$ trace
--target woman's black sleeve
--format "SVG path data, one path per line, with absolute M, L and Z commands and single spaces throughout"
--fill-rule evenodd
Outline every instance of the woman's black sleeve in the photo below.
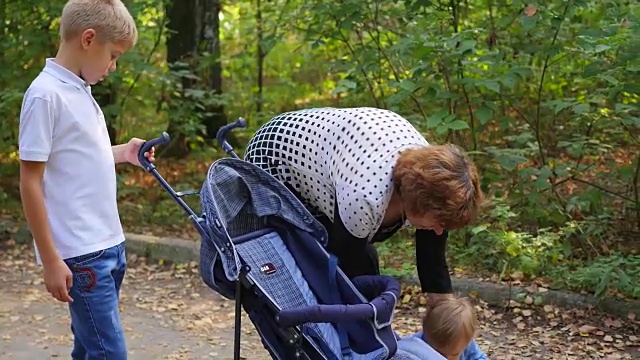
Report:
M 442 235 L 437 235 L 433 230 L 421 230 L 417 229 L 415 235 L 416 257 L 416 265 L 419 279 L 423 293 L 438 293 L 443 294 L 448 293 L 452 293 L 452 285 L 446 258 L 446 243 L 448 236 L 448 231 L 443 231 Z

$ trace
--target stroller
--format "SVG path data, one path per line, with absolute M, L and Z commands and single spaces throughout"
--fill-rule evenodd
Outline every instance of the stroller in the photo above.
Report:
M 176 193 L 144 155 L 153 147 L 168 143 L 170 139 L 167 133 L 158 138 L 148 141 L 141 147 L 138 157 L 144 169 L 152 174 L 186 212 L 201 236 L 199 269 L 201 278 L 206 285 L 226 298 L 235 301 L 234 359 L 240 359 L 241 312 L 243 308 L 259 334 L 263 345 L 273 359 L 397 359 L 409 359 L 398 352 L 398 339 L 391 327 L 394 309 L 400 293 L 400 284 L 395 278 L 387 276 L 362 276 L 350 280 L 340 269 L 336 258 L 325 250 L 327 234 L 325 229 L 284 185 L 265 171 L 239 158 L 225 139 L 231 129 L 247 126 L 244 119 L 228 124 L 218 131 L 217 140 L 229 157 L 217 160 L 209 168 L 206 180 L 200 189 Z M 184 195 L 199 195 L 202 215 L 197 215 L 183 200 Z

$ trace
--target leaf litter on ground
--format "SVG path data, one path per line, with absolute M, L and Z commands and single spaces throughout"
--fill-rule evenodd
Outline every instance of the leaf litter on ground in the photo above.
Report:
M 640 358 L 640 322 L 633 317 L 621 319 L 601 313 L 594 309 L 563 309 L 550 305 L 539 306 L 526 299 L 522 302 L 511 301 L 502 307 L 489 306 L 480 299 L 471 298 L 478 315 L 480 327 L 476 340 L 481 348 L 493 359 L 629 359 Z M 153 261 L 131 254 L 128 258 L 128 271 L 122 289 L 122 312 L 125 319 L 131 307 L 146 312 L 163 327 L 176 327 L 196 338 L 209 344 L 213 350 L 208 354 L 213 358 L 220 358 L 221 349 L 233 349 L 234 307 L 232 302 L 224 299 L 203 284 L 199 276 L 197 263 L 181 264 Z M 20 292 L 24 303 L 53 301 L 44 288 L 41 271 L 33 259 L 31 246 L 12 246 L 4 249 L 0 254 L 0 263 L 6 275 L 0 282 L 2 289 Z M 394 329 L 402 336 L 421 331 L 421 318 L 426 310 L 426 298 L 416 286 L 403 286 L 401 300 L 398 304 L 394 318 Z M 245 313 L 242 320 L 242 351 L 253 359 L 269 359 L 252 325 Z M 41 332 L 39 325 L 47 314 L 32 314 L 30 321 L 34 336 L 41 338 L 46 335 Z M 163 358 L 168 359 L 196 359 L 187 347 Z M 26 320 L 6 317 L 0 312 L 0 328 L 8 326 L 13 322 Z M 69 336 L 49 341 L 71 341 Z M 129 334 L 135 339 L 144 334 Z M 133 328 L 124 328 L 129 333 Z

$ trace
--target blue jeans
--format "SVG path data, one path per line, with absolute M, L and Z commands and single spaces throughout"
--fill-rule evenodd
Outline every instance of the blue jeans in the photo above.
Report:
M 127 354 L 124 334 L 119 315 L 119 292 L 126 270 L 125 246 L 123 242 L 113 247 L 65 260 L 73 274 L 73 283 L 70 293 L 73 302 L 69 304 L 71 319 L 71 329 L 74 336 L 74 345 L 71 355 L 72 360 L 127 360 Z

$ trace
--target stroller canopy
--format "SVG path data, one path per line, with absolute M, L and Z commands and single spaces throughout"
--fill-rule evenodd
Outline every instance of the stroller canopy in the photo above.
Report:
M 239 272 L 239 263 L 231 239 L 266 227 L 264 219 L 270 216 L 274 216 L 308 233 L 325 247 L 327 240 L 327 233 L 323 226 L 315 219 L 298 199 L 281 183 L 274 177 L 252 164 L 242 160 L 233 158 L 223 158 L 213 163 L 209 169 L 207 179 L 204 183 L 200 192 L 202 212 L 206 222 L 205 230 L 210 231 L 206 235 L 213 241 L 224 259 L 225 271 L 227 278 L 232 281 L 237 280 Z

